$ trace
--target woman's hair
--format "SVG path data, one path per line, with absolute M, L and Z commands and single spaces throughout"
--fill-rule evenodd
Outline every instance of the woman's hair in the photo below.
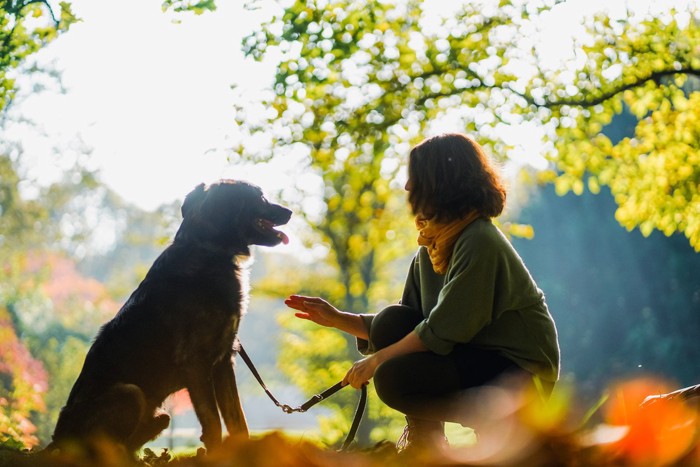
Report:
M 414 215 L 419 215 L 441 222 L 448 222 L 462 217 L 473 210 L 486 217 L 492 218 L 499 216 L 505 207 L 506 190 L 495 166 L 478 143 L 466 135 L 454 133 L 449 133 L 425 139 L 410 151 L 408 169 L 410 187 L 408 199 Z

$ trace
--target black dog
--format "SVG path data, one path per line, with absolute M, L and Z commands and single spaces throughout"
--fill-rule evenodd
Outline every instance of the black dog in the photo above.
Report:
M 241 181 L 223 180 L 210 186 L 200 185 L 187 195 L 182 207 L 183 221 L 172 244 L 158 257 L 144 279 L 114 318 L 102 327 L 87 355 L 81 372 L 58 419 L 51 446 L 57 448 L 70 442 L 82 442 L 97 436 L 111 439 L 133 452 L 158 435 L 169 424 L 169 416 L 159 408 L 169 394 L 186 387 L 202 428 L 201 438 L 208 450 L 220 444 L 222 435 L 221 416 L 230 434 L 248 434 L 248 428 L 238 395 L 233 367 L 234 345 L 246 293 L 241 281 L 241 268 L 235 260 L 240 256 L 249 256 L 249 245 L 273 246 L 288 242 L 287 236 L 273 227 L 288 223 L 291 210 L 267 201 L 258 187 Z

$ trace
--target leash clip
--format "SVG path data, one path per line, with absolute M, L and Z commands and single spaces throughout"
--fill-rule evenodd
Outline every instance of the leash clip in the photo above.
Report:
M 296 412 L 294 411 L 299 411 L 286 404 L 282 404 L 284 405 L 280 405 L 281 408 L 284 413 L 290 414 Z

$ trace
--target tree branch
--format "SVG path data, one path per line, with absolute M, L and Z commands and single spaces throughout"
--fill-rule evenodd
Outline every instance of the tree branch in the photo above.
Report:
M 544 103 L 540 102 L 529 94 L 517 92 L 509 86 L 506 86 L 510 91 L 523 98 L 530 104 L 538 107 L 551 109 L 565 106 L 586 107 L 592 107 L 600 104 L 608 100 L 621 92 L 638 87 L 649 81 L 654 81 L 658 83 L 662 78 L 679 74 L 685 74 L 693 76 L 700 77 L 700 69 L 688 67 L 677 70 L 663 70 L 654 72 L 647 76 L 639 78 L 632 82 L 618 86 L 591 98 L 572 99 L 550 100 L 545 99 Z
M 13 1 L 5 2 L 5 8 L 7 12 L 13 15 L 17 16 L 21 16 L 21 10 L 28 6 L 32 4 L 39 3 L 43 4 L 47 9 L 54 23 L 58 25 L 60 21 L 56 17 L 54 13 L 53 9 L 47 0 L 26 0 L 28 1 L 14 3 Z

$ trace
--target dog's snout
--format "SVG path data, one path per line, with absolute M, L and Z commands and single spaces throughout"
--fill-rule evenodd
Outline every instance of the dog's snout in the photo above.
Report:
M 274 209 L 274 222 L 278 225 L 282 225 L 287 223 L 291 219 L 292 211 L 284 206 L 278 205 L 273 205 Z

